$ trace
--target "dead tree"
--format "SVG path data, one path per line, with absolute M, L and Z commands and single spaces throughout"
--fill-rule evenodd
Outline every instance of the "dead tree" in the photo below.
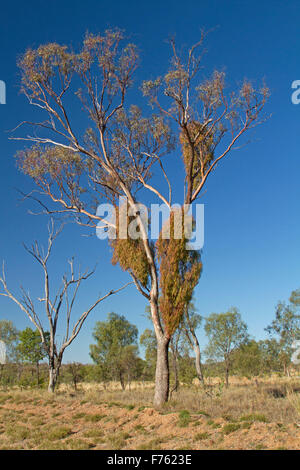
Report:
M 54 242 L 61 231 L 62 226 L 56 231 L 52 220 L 48 227 L 49 234 L 47 250 L 45 250 L 36 242 L 29 248 L 24 246 L 27 252 L 38 262 L 42 269 L 44 281 L 44 296 L 37 300 L 43 304 L 45 315 L 48 321 L 49 335 L 47 335 L 43 320 L 36 307 L 29 293 L 21 287 L 22 296 L 19 300 L 8 288 L 3 263 L 3 270 L 0 279 L 3 289 L 0 295 L 10 298 L 24 312 L 40 333 L 42 343 L 47 352 L 49 363 L 49 379 L 48 392 L 54 392 L 58 379 L 64 353 L 78 335 L 84 323 L 88 316 L 103 300 L 125 288 L 128 284 L 116 290 L 112 290 L 102 296 L 97 298 L 94 303 L 83 312 L 71 327 L 71 317 L 74 305 L 80 286 L 82 282 L 89 279 L 93 274 L 95 270 L 75 274 L 74 267 L 74 259 L 69 260 L 70 270 L 69 275 L 63 274 L 61 286 L 52 296 L 50 290 L 50 277 L 48 267 L 48 263 Z M 62 343 L 59 345 L 56 339 L 59 319 L 65 315 L 65 328 Z

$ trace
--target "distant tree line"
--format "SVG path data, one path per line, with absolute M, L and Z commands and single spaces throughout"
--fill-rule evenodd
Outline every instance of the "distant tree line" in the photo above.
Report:
M 230 375 L 245 376 L 249 378 L 272 374 L 290 375 L 292 367 L 297 367 L 291 360 L 295 355 L 295 341 L 300 340 L 300 289 L 292 292 L 288 303 L 279 302 L 276 308 L 274 320 L 265 329 L 269 337 L 263 340 L 256 340 L 249 335 L 247 325 L 242 319 L 238 310 L 233 307 L 224 313 L 213 313 L 204 319 L 197 313 L 192 302 L 188 305 L 184 317 L 172 339 L 170 346 L 169 359 L 171 366 L 171 381 L 170 394 L 178 390 L 181 383 L 191 384 L 195 379 L 204 388 L 209 377 L 219 376 L 226 386 L 230 385 Z M 79 382 L 100 382 L 106 389 L 111 381 L 118 381 L 122 389 L 130 388 L 132 381 L 154 382 L 157 353 L 157 342 L 153 329 L 146 329 L 138 338 L 138 329 L 122 315 L 110 312 L 105 321 L 97 321 L 93 330 L 94 343 L 90 345 L 90 354 L 93 364 L 83 364 L 76 362 L 61 365 L 60 382 L 71 384 L 76 392 Z M 19 332 L 11 321 L 0 320 L 0 339 L 5 342 L 7 351 L 6 364 L 0 365 L 0 386 L 41 387 L 48 387 L 49 355 L 47 344 L 50 340 L 50 333 L 45 331 L 45 346 L 39 332 L 28 327 Z M 203 350 L 204 362 L 200 349 L 200 342 L 197 336 L 202 325 L 207 338 L 207 347 Z M 140 354 L 139 345 L 143 351 L 143 359 Z

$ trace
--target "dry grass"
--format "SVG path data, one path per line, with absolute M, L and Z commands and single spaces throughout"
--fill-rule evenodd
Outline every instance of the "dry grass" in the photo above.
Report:
M 131 390 L 121 391 L 116 387 L 105 390 L 90 386 L 81 388 L 76 394 L 66 387 L 61 387 L 55 395 L 50 395 L 44 391 L 31 390 L 25 391 L 12 390 L 0 393 L 0 449 L 177 449 L 217 449 L 300 448 L 300 383 L 295 379 L 282 379 L 277 378 L 258 382 L 237 381 L 227 389 L 220 390 L 217 384 L 210 384 L 204 390 L 196 386 L 182 386 L 169 402 L 160 410 L 155 410 L 152 405 L 153 387 L 134 386 Z

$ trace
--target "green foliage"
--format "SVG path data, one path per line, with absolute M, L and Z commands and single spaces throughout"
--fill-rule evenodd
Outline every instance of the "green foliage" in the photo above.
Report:
M 209 433 L 207 432 L 203 432 L 201 433 L 197 433 L 194 437 L 194 439 L 195 441 L 208 439 L 209 437 Z
M 47 349 L 43 346 L 39 332 L 28 327 L 19 333 L 19 342 L 17 348 L 17 350 L 22 361 L 31 363 L 32 364 L 37 364 L 44 359 L 47 355 Z M 45 336 L 46 341 L 49 340 L 49 333 L 46 331 Z
M 145 370 L 144 372 L 147 379 L 153 379 L 155 374 L 155 370 L 157 355 L 157 343 L 155 334 L 153 330 L 146 329 L 140 337 L 140 342 L 141 346 L 145 348 Z
M 207 355 L 216 359 L 225 359 L 230 356 L 234 349 L 240 346 L 247 341 L 248 337 L 247 330 L 247 325 L 241 320 L 241 316 L 235 307 L 225 313 L 216 314 L 214 313 L 206 318 L 205 330 L 209 340 L 209 344 L 206 350 Z
M 280 346 L 278 341 L 274 338 L 270 339 L 262 340 L 258 342 L 262 357 L 261 361 L 262 361 L 263 372 L 266 373 L 278 372 L 282 371 L 282 356 L 280 352 Z
M 196 376 L 195 366 L 194 362 L 194 358 L 190 357 L 188 354 L 184 354 L 179 356 L 178 362 L 179 376 L 179 380 L 185 384 L 191 384 Z
M 179 414 L 178 426 L 181 427 L 187 427 L 190 422 L 191 419 L 189 411 L 185 410 L 182 410 Z
M 229 423 L 225 425 L 224 426 L 222 429 L 223 434 L 227 435 L 240 429 L 241 427 L 242 426 L 238 423 Z
M 133 379 L 139 365 L 137 353 L 138 353 L 137 341 L 138 331 L 136 327 L 127 321 L 125 317 L 113 313 L 109 313 L 107 321 L 97 322 L 93 331 L 93 337 L 97 343 L 90 345 L 90 354 L 92 359 L 98 366 L 102 380 L 116 379 L 120 380 L 122 387 L 125 388 L 125 377 Z
M 228 386 L 228 376 L 229 370 L 232 366 L 233 352 L 243 344 L 247 343 L 248 341 L 247 325 L 242 321 L 240 313 L 238 312 L 236 308 L 233 308 L 225 313 L 217 314 L 213 313 L 206 319 L 205 328 L 209 341 L 206 351 L 207 356 L 216 360 L 220 359 L 224 361 L 224 363 L 226 374 L 226 383 Z
M 57 440 L 64 439 L 68 436 L 72 434 L 72 430 L 70 427 L 64 426 L 60 426 L 49 430 L 49 432 L 47 435 L 47 439 L 51 441 L 55 441 Z
M 260 375 L 264 370 L 264 358 L 262 349 L 260 343 L 253 340 L 251 340 L 245 344 L 243 344 L 234 351 L 232 357 L 232 367 L 235 373 L 248 377 L 252 377 Z
M 69 383 L 73 385 L 75 391 L 77 391 L 77 387 L 78 383 L 82 382 L 87 374 L 88 374 L 88 371 L 85 371 L 85 366 L 82 364 L 78 362 L 71 362 L 66 365 L 62 370 L 63 374 L 61 374 L 61 378 L 64 382 Z
M 240 421 L 253 422 L 257 421 L 258 422 L 268 422 L 268 421 L 265 415 L 259 414 L 248 414 L 250 415 L 245 415 L 240 417 Z
M 77 178 L 83 172 L 83 162 L 82 158 L 78 153 L 65 148 L 55 147 L 42 147 L 38 145 L 35 145 L 28 149 L 18 152 L 16 157 L 20 168 L 24 173 L 39 181 L 44 177 L 48 176 L 52 179 L 58 178 L 60 176 L 66 179 Z
M 278 359 L 281 364 L 281 366 L 285 371 L 291 361 L 291 356 L 293 352 L 293 342 L 300 339 L 300 315 L 298 311 L 300 303 L 300 290 L 296 290 L 291 293 L 290 299 L 290 303 L 286 304 L 280 301 L 276 307 L 275 318 L 269 326 L 265 329 L 269 334 L 273 342 L 268 346 L 272 346 L 277 351 Z

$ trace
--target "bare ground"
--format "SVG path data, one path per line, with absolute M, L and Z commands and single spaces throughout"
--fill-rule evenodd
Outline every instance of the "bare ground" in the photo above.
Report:
M 75 393 L 63 387 L 53 396 L 44 391 L 26 390 L 10 390 L 0 392 L 0 449 L 155 449 L 251 449 L 300 449 L 300 382 L 294 379 L 288 380 L 275 379 L 267 381 L 253 382 L 245 380 L 233 382 L 227 391 L 214 384 L 203 390 L 196 386 L 182 387 L 162 410 L 155 410 L 151 404 L 153 391 L 152 387 L 135 386 L 132 390 L 123 392 L 114 387 L 112 391 L 105 391 L 96 386 L 82 388 L 79 392 Z

